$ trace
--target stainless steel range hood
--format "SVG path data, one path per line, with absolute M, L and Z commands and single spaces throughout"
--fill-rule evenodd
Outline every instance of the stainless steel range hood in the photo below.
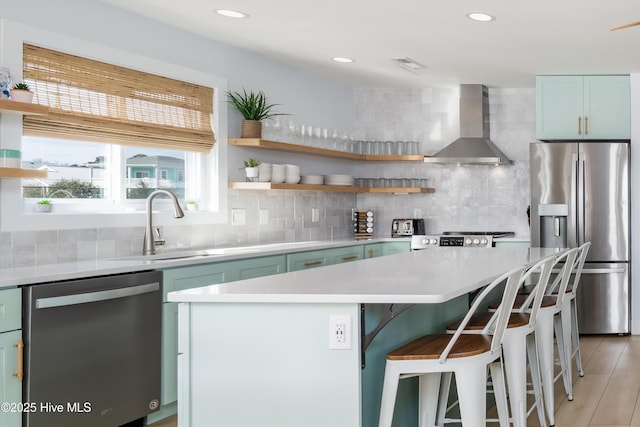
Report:
M 514 163 L 490 140 L 489 110 L 488 89 L 482 85 L 470 85 L 460 85 L 460 137 L 430 157 L 425 157 L 424 163 L 453 164 L 492 165 L 509 165 Z

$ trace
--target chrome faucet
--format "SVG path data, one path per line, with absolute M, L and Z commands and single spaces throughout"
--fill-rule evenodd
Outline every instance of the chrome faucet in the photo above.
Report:
M 174 218 L 180 218 L 184 217 L 184 213 L 180 206 L 177 198 L 175 194 L 167 190 L 160 189 L 154 191 L 148 195 L 146 202 L 146 223 L 143 247 L 143 255 L 154 255 L 156 246 L 164 245 L 164 241 L 160 237 L 159 229 L 155 230 L 157 234 L 157 238 L 154 237 L 154 230 L 152 224 L 152 202 L 155 197 L 160 194 L 165 194 L 169 196 L 173 202 L 174 206 Z

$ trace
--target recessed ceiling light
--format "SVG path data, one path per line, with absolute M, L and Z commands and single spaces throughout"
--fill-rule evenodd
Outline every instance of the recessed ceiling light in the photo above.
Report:
M 476 21 L 483 22 L 487 22 L 495 20 L 495 17 L 491 15 L 481 12 L 470 12 L 465 15 L 470 19 Z
M 424 69 L 425 69 L 425 66 L 412 59 L 408 57 L 402 58 L 391 58 L 391 61 L 395 63 L 397 66 L 415 74 Z
M 224 9 L 219 9 L 215 11 L 217 12 L 216 13 L 223 16 L 233 18 L 245 18 L 249 17 L 249 15 L 245 13 L 237 11 Z
M 355 62 L 352 58 L 342 57 L 335 57 L 331 58 L 333 61 L 341 63 L 351 63 Z

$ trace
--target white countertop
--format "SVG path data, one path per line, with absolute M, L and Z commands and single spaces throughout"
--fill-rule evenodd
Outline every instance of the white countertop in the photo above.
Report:
M 556 253 L 558 249 L 530 248 L 443 248 L 436 250 L 425 250 L 369 259 L 351 263 L 333 265 L 325 267 L 215 285 L 169 293 L 169 301 L 198 303 L 221 302 L 284 303 L 440 303 L 476 290 L 507 270 L 533 262 L 549 254 Z
M 257 257 L 302 251 L 331 248 L 382 242 L 399 241 L 407 241 L 407 239 L 387 239 L 363 240 L 312 241 L 266 244 L 262 245 L 211 249 L 214 255 L 206 256 L 183 257 L 170 259 L 159 259 L 167 254 L 160 250 L 158 256 L 135 256 L 89 261 L 82 261 L 53 264 L 15 267 L 11 268 L 0 268 L 0 289 L 5 288 L 38 283 L 52 282 L 97 276 L 117 274 L 139 271 L 177 267 L 207 263 L 228 261 L 253 257 Z M 188 255 L 198 250 L 186 249 L 182 251 L 171 252 L 178 255 Z

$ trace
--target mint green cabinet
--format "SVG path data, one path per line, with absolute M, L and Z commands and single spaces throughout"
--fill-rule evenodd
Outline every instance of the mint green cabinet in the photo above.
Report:
M 23 401 L 22 396 L 22 382 L 17 378 L 18 368 L 18 354 L 23 351 L 22 345 L 21 316 L 21 289 L 7 289 L 0 291 L 0 403 L 18 404 Z M 0 411 L 0 427 L 20 427 L 22 422 L 20 411 Z
M 287 255 L 287 271 L 295 271 L 335 264 L 356 261 L 364 258 L 364 251 L 362 245 L 354 245 L 339 248 L 318 250 L 293 253 Z
M 270 256 L 215 263 L 211 263 L 186 267 L 180 267 L 163 270 L 163 284 L 165 297 L 163 306 L 162 345 L 162 355 L 161 402 L 163 406 L 174 404 L 177 400 L 177 358 L 178 354 L 177 337 L 177 323 L 178 303 L 167 302 L 166 296 L 168 292 L 229 282 L 285 272 L 286 262 L 285 255 Z
M 364 258 L 371 258 L 396 254 L 410 252 L 410 241 L 406 240 L 401 241 L 393 242 L 385 242 L 365 244 L 364 247 Z
M 541 140 L 567 139 L 576 140 L 630 139 L 630 76 L 614 75 L 612 76 L 537 76 L 536 81 L 536 137 Z

